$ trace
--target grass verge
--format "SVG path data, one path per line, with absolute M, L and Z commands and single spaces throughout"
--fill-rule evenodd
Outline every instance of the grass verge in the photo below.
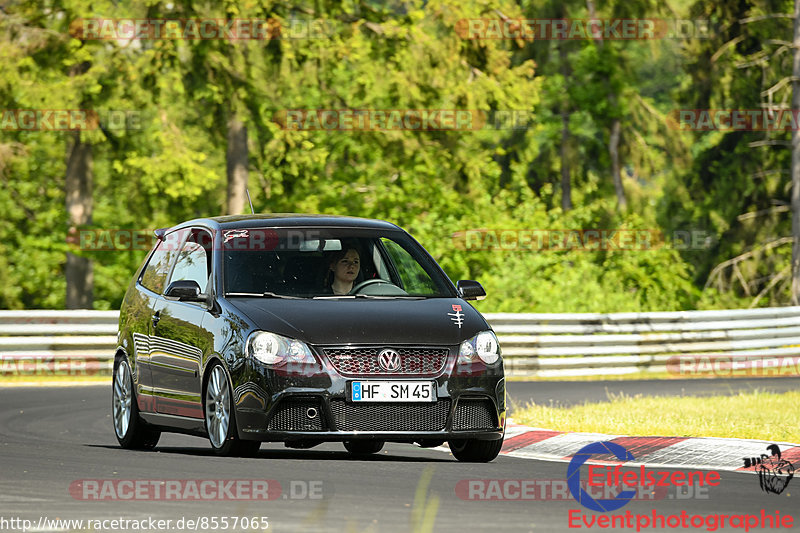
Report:
M 714 437 L 757 439 L 778 442 L 800 443 L 800 425 L 798 419 L 800 400 L 800 391 L 773 393 L 756 391 L 729 396 L 693 397 L 610 395 L 609 402 L 590 403 L 569 407 L 548 406 L 532 404 L 516 409 L 513 414 L 514 421 L 521 424 L 561 431 L 572 431 L 641 436 L 669 436 Z
M 538 376 L 512 376 L 506 375 L 506 381 L 621 381 L 636 380 L 659 379 L 685 379 L 693 376 L 678 376 L 664 372 L 638 372 L 626 374 L 594 375 L 580 376 L 554 376 L 550 377 Z M 697 379 L 703 379 L 703 377 L 697 377 Z
M 746 379 L 755 380 L 763 378 L 774 378 L 797 379 L 800 375 L 788 374 L 762 375 L 749 375 L 745 373 L 717 373 L 679 374 L 667 372 L 652 372 L 646 371 L 624 374 L 611 374 L 576 376 L 554 376 L 550 377 L 536 376 L 506 376 L 506 381 L 631 381 L 660 379 L 661 380 L 673 380 L 738 379 Z

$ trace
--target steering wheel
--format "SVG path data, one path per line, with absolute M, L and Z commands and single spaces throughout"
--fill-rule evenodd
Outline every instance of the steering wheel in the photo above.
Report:
M 375 279 L 369 279 L 362 282 L 352 288 L 349 294 L 358 294 L 359 291 L 368 286 L 378 284 L 387 284 L 396 287 L 393 283 L 382 279 L 377 278 Z

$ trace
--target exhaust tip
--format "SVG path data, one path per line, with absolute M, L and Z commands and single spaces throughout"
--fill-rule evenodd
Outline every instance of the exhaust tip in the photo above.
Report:
M 306 414 L 309 419 L 313 419 L 317 417 L 318 413 L 317 409 L 313 407 L 307 409 Z

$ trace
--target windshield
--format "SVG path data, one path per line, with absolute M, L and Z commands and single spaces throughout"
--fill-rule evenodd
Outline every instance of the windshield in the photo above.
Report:
M 254 296 L 296 298 L 392 297 L 403 298 L 454 297 L 452 285 L 445 275 L 413 239 L 403 232 L 336 228 L 251 228 L 223 231 L 224 266 L 224 290 L 227 296 Z

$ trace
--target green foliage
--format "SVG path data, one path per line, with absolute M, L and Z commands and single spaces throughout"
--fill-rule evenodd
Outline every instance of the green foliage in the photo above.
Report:
M 708 253 L 686 256 L 699 286 L 709 285 L 698 306 L 727 306 L 784 305 L 790 302 L 790 278 L 788 270 L 792 245 L 779 239 L 791 236 L 790 191 L 790 131 L 749 131 L 716 132 L 690 132 L 691 160 L 674 170 L 676 178 L 668 182 L 658 206 L 658 222 L 665 228 L 693 227 L 714 236 L 715 243 Z M 770 15 L 791 14 L 795 6 L 789 1 L 750 1 L 734 3 L 716 1 L 693 3 L 690 16 L 711 20 L 711 38 L 687 42 L 684 52 L 686 74 L 679 95 L 683 109 L 759 109 L 769 104 L 782 105 L 791 102 L 791 84 L 780 84 L 781 79 L 791 75 L 792 51 L 780 43 L 792 40 L 792 18 Z

